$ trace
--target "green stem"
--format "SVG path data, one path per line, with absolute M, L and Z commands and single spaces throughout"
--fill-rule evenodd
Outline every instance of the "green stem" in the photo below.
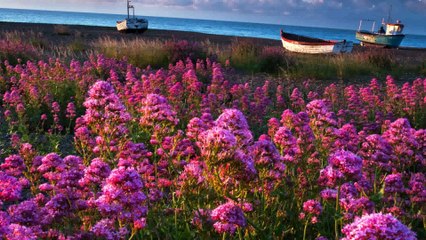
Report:
M 129 240 L 133 239 L 133 238 L 135 235 L 136 231 L 133 231 L 130 237 L 129 236 Z
M 336 209 L 335 218 L 335 238 L 336 240 L 339 239 L 339 235 L 338 224 L 337 214 L 341 213 L 340 212 L 339 202 L 340 194 L 340 186 L 339 184 L 336 198 L 336 206 L 335 211 Z
M 242 233 L 240 228 L 238 228 L 238 234 L 239 240 L 243 240 L 243 238 Z
M 250 220 L 248 218 L 246 219 L 247 223 L 248 223 L 254 228 L 256 228 L 254 229 L 260 232 L 261 232 L 261 229 Z
M 306 235 L 308 223 L 308 219 L 305 223 L 303 234 L 303 240 L 306 240 Z

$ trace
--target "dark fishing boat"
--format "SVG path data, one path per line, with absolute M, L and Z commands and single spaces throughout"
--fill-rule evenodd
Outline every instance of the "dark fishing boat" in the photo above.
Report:
M 374 45 L 392 48 L 398 48 L 405 36 L 402 32 L 405 26 L 398 20 L 394 23 L 387 23 L 382 20 L 382 26 L 378 31 L 374 31 L 375 25 L 375 21 L 371 20 L 361 20 L 358 30 L 356 33 L 356 39 L 359 40 L 362 46 L 367 45 Z M 373 22 L 371 31 L 362 30 L 363 21 Z
M 368 45 L 372 45 L 391 48 L 398 48 L 405 36 L 402 32 L 404 28 L 404 26 L 399 19 L 395 23 L 391 23 L 391 19 L 392 5 L 390 5 L 388 17 L 386 23 L 383 18 L 379 31 L 375 31 L 375 27 L 376 23 L 374 20 L 361 20 L 359 26 L 358 30 L 356 33 L 356 39 L 360 41 L 360 45 L 363 46 Z M 371 31 L 366 30 L 362 30 L 362 25 L 364 21 L 372 22 L 372 26 Z

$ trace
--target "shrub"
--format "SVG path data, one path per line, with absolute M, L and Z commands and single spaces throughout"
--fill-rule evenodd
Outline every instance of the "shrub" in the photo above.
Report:
M 170 40 L 166 42 L 165 41 L 164 48 L 167 53 L 168 57 L 168 62 L 172 63 L 173 64 L 181 60 L 184 61 L 188 58 L 190 58 L 194 63 L 198 59 L 202 59 L 206 58 L 206 54 L 203 50 L 201 46 L 201 45 L 196 42 L 191 42 L 184 40 L 176 41 L 172 41 Z
M 1 40 L 0 41 L 0 62 L 7 60 L 11 65 L 15 65 L 19 62 L 25 62 L 29 60 L 36 60 L 40 55 L 32 45 L 19 41 Z
M 387 52 L 385 48 L 384 50 L 378 51 L 372 51 L 367 54 L 368 62 L 374 67 L 383 71 L 389 71 L 391 70 L 393 65 L 394 65 L 394 61 L 392 55 Z
M 164 42 L 158 40 L 152 41 L 145 40 L 141 39 L 131 40 L 116 40 L 109 38 L 104 38 L 97 41 L 95 45 L 100 52 L 106 56 L 112 58 L 121 59 L 125 58 L 132 64 L 136 66 L 144 68 L 150 66 L 156 68 L 167 67 L 169 62 L 168 59 L 169 58 L 168 53 L 164 47 Z
M 180 61 L 162 70 L 140 69 L 124 61 L 92 55 L 83 63 L 75 60 L 66 65 L 62 60 L 30 61 L 12 66 L 6 63 L 0 70 L 1 117 L 0 122 L 0 236 L 8 238 L 24 235 L 30 238 L 125 239 L 194 239 L 329 239 L 398 238 L 413 239 L 415 233 L 419 239 L 425 239 L 424 219 L 419 215 L 424 209 L 425 195 L 424 155 L 425 137 L 425 78 L 420 78 L 399 86 L 390 75 L 383 81 L 374 79 L 369 83 L 356 84 L 340 83 L 326 84 L 322 81 L 288 81 L 262 76 L 245 81 L 239 74 L 233 74 L 229 65 L 225 71 L 220 64 L 207 60 L 194 63 Z M 331 57 L 322 65 L 330 69 L 337 64 L 344 70 L 347 56 Z M 321 60 L 322 56 L 303 56 L 305 61 Z M 274 49 L 264 55 L 278 56 Z M 252 53 L 249 46 L 239 52 Z M 66 156 L 71 153 L 79 156 Z
M 266 47 L 264 48 L 263 48 L 259 57 L 259 61 L 258 66 L 259 71 L 269 73 L 273 73 L 271 74 L 277 73 L 281 70 L 288 70 L 294 66 L 294 64 L 293 59 L 285 55 L 282 47 Z
M 258 58 L 260 51 L 261 53 L 261 48 L 252 41 L 248 40 L 237 40 L 232 43 L 231 47 L 230 58 L 229 58 L 233 66 L 236 68 L 248 71 L 258 72 Z

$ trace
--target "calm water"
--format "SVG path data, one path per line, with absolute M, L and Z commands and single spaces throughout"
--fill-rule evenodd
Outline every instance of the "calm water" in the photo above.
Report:
M 289 32 L 326 39 L 344 39 L 358 42 L 355 38 L 355 30 L 358 24 L 354 22 L 354 30 L 349 30 L 292 26 L 278 25 L 219 21 L 170 18 L 158 17 L 146 17 L 149 21 L 149 28 L 154 29 L 189 31 L 222 35 L 239 36 L 255 37 L 280 40 L 279 32 L 281 28 Z M 107 26 L 114 27 L 116 21 L 125 18 L 125 15 L 86 13 L 65 12 L 49 11 L 5 9 L 0 8 L 0 21 L 11 22 L 45 23 L 62 24 L 72 24 L 98 26 Z M 408 34 L 401 45 L 408 47 L 419 47 L 426 48 L 426 36 Z

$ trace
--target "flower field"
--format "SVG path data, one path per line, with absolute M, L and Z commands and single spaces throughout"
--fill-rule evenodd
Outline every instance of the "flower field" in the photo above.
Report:
M 232 62 L 224 66 L 209 60 L 179 61 L 165 69 L 137 68 L 125 61 L 108 58 L 101 55 L 92 55 L 85 61 L 54 59 L 11 63 L 3 58 L 0 67 L 0 208 L 0 235 L 2 239 L 305 239 L 425 239 L 426 166 L 426 79 L 416 79 L 401 85 L 390 76 L 361 84 L 332 83 L 328 84 L 310 81 L 269 80 L 265 77 L 248 82 L 241 81 L 232 69 Z

